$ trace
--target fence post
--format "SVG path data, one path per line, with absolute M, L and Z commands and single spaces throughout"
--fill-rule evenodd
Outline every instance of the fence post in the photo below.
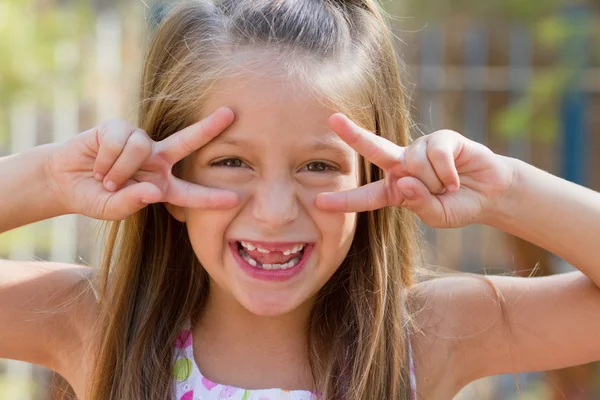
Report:
M 467 69 L 473 71 L 482 71 L 475 76 L 470 76 L 464 81 L 474 83 L 473 87 L 466 86 L 465 91 L 463 116 L 464 120 L 464 135 L 487 146 L 488 138 L 487 116 L 488 118 L 486 95 L 484 91 L 485 74 L 483 67 L 487 66 L 488 52 L 488 30 L 483 26 L 478 24 L 469 27 L 466 32 L 464 52 Z M 486 239 L 487 231 L 482 231 L 483 227 L 470 225 L 462 229 L 463 244 L 468 247 L 463 247 L 463 268 L 472 271 L 481 270 L 484 258 L 481 253 Z
M 58 71 L 60 84 L 56 85 L 54 89 L 53 132 L 54 142 L 65 142 L 78 133 L 78 98 L 75 90 L 69 87 L 69 81 L 77 67 L 79 57 L 77 44 L 73 42 L 62 42 L 55 47 L 55 59 Z M 52 219 L 52 236 L 51 261 L 74 263 L 76 257 L 77 245 L 77 215 L 65 215 Z
M 22 152 L 35 146 L 37 141 L 37 108 L 34 100 L 28 93 L 24 93 L 11 107 L 10 112 L 11 154 Z M 31 383 L 33 368 L 31 364 L 18 361 L 8 360 L 5 378 L 9 383 L 6 398 L 17 400 L 32 400 Z M 20 260 L 32 260 L 35 254 L 35 240 L 33 227 L 30 225 L 18 228 L 10 246 L 9 259 Z
M 572 73 L 572 77 L 561 101 L 561 116 L 563 148 L 562 161 L 562 173 L 564 178 L 576 183 L 584 185 L 589 184 L 589 154 L 587 145 L 590 139 L 587 133 L 589 129 L 586 114 L 589 104 L 587 96 L 584 92 L 582 85 L 584 68 L 589 64 L 589 33 L 592 13 L 588 5 L 574 5 L 566 8 L 564 12 L 564 18 L 568 23 L 569 35 L 563 44 L 562 53 L 562 63 Z
M 443 56 L 444 52 L 443 43 L 443 36 L 441 30 L 433 25 L 429 25 L 423 32 L 420 38 L 420 65 L 419 77 L 420 85 L 419 124 L 426 134 L 442 128 L 441 123 L 441 119 L 443 106 L 442 101 L 441 94 L 444 77 L 438 76 L 440 70 L 443 70 Z M 427 239 L 427 243 L 433 248 L 437 246 L 439 239 L 437 230 L 422 226 Z
M 509 79 L 510 103 L 516 103 L 523 96 L 526 86 L 531 81 L 532 45 L 531 36 L 527 28 L 521 25 L 513 25 L 509 33 Z M 508 155 L 512 157 L 520 159 L 524 161 L 529 162 L 531 158 L 531 153 L 530 132 L 527 130 L 509 139 L 508 144 Z

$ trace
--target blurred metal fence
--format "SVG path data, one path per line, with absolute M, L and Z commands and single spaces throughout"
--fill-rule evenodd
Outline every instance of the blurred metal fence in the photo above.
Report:
M 547 54 L 536 46 L 530 27 L 523 25 L 505 25 L 472 20 L 447 20 L 443 25 L 425 27 L 419 32 L 403 35 L 404 43 L 399 45 L 408 69 L 408 82 L 413 84 L 412 99 L 419 128 L 426 133 L 443 128 L 453 129 L 487 145 L 497 152 L 523 159 L 555 173 L 569 172 L 569 162 L 577 167 L 572 170 L 587 172 L 570 177 L 592 187 L 599 188 L 600 120 L 593 111 L 600 107 L 600 69 L 591 61 L 580 68 L 574 87 L 559 96 L 556 111 L 559 129 L 554 139 L 542 139 L 532 131 L 536 129 L 535 120 L 530 130 L 511 136 L 497 134 L 492 121 L 507 106 L 521 99 L 533 78 L 552 68 L 558 55 Z M 91 37 L 56 45 L 55 56 L 60 69 L 56 77 L 52 106 L 41 106 L 39 100 L 28 91 L 8 108 L 9 118 L 0 122 L 11 135 L 0 148 L 0 154 L 15 153 L 49 141 L 63 141 L 107 118 L 120 117 L 134 122 L 136 96 L 144 29 L 131 24 L 131 19 L 107 9 L 95 17 L 95 32 Z M 86 260 L 94 260 L 96 242 L 91 221 L 74 216 L 65 216 L 18 229 L 0 236 L 0 256 L 23 260 L 37 258 L 75 263 L 80 255 Z M 511 255 L 504 244 L 505 238 L 503 234 L 487 227 L 473 226 L 466 229 L 427 231 L 432 263 L 461 270 L 502 269 L 511 268 Z M 40 392 L 18 382 L 28 381 L 35 370 L 24 363 L 6 362 L 0 373 L 9 379 L 0 380 L 0 398 L 27 400 L 40 397 Z M 70 82 L 81 79 L 83 89 L 81 93 Z M 498 398 L 497 391 L 487 397 L 478 392 L 477 399 Z M 580 96 L 569 103 L 574 94 Z M 508 397 L 511 389 L 505 389 Z
M 456 18 L 445 21 L 443 25 L 426 26 L 420 32 L 405 34 L 401 49 L 409 71 L 408 87 L 412 89 L 412 106 L 419 130 L 426 133 L 441 129 L 452 129 L 488 146 L 497 153 L 521 159 L 553 173 L 592 188 L 600 189 L 600 119 L 596 111 L 600 106 L 600 35 L 595 31 L 579 54 L 570 57 L 584 60 L 581 65 L 560 64 L 566 46 L 575 47 L 581 45 L 582 38 L 569 39 L 562 48 L 550 50 L 536 43 L 531 25 L 510 24 L 505 21 L 484 21 Z M 511 254 L 503 244 L 505 234 L 480 225 L 458 230 L 427 230 L 432 263 L 461 270 L 502 270 L 512 268 Z M 506 122 L 519 117 L 532 119 L 520 124 L 525 128 L 516 132 L 502 132 Z M 515 104 L 531 108 L 530 115 L 511 114 L 505 110 Z M 598 21 L 598 16 L 590 12 L 591 21 Z M 549 92 L 541 99 L 536 91 Z M 553 77 L 564 82 L 552 82 Z

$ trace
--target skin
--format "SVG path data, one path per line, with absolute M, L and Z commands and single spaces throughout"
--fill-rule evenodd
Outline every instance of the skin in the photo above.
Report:
M 309 388 L 309 379 L 303 364 L 302 333 L 311 299 L 341 262 L 354 231 L 354 212 L 388 206 L 407 208 L 432 227 L 455 228 L 478 222 L 500 229 L 548 249 L 581 271 L 546 278 L 488 277 L 502 295 L 504 308 L 489 284 L 477 278 L 457 276 L 432 280 L 411 287 L 412 310 L 422 331 L 413 337 L 419 394 L 424 399 L 449 399 L 464 385 L 481 377 L 503 373 L 555 369 L 599 360 L 600 248 L 597 244 L 600 222 L 600 194 L 553 176 L 520 161 L 500 156 L 452 131 L 435 132 L 403 148 L 367 132 L 333 110 L 323 110 L 301 95 L 295 100 L 273 81 L 273 86 L 216 100 L 205 110 L 210 116 L 161 142 L 152 142 L 143 131 L 114 120 L 85 132 L 64 143 L 47 145 L 0 159 L 0 209 L 6 211 L 0 219 L 0 232 L 61 214 L 78 213 L 99 219 L 120 219 L 153 202 L 165 202 L 175 218 L 186 221 L 197 254 L 210 273 L 215 289 L 209 301 L 210 322 L 194 332 L 197 359 L 203 372 L 216 381 L 249 388 L 260 387 Z M 18 359 L 46 366 L 64 375 L 81 399 L 93 364 L 90 327 L 97 311 L 94 299 L 86 299 L 77 310 L 56 307 L 74 296 L 68 288 L 89 272 L 86 267 L 55 263 L 0 261 L 0 357 Z M 300 232 L 315 241 L 316 252 L 302 280 L 283 285 L 251 285 L 233 266 L 224 243 L 236 235 L 262 235 L 248 239 L 295 240 Z M 317 154 L 319 158 L 347 158 L 348 166 L 344 173 L 326 178 L 306 178 L 300 168 Z M 333 132 L 348 146 L 340 153 L 322 155 L 292 148 L 313 137 Z M 360 153 L 387 172 L 384 180 L 357 189 L 355 154 Z M 271 141 L 253 140 L 256 147 L 227 147 L 212 140 L 231 125 L 223 136 L 263 134 Z M 229 157 L 239 150 L 251 168 L 226 170 L 207 166 L 213 157 Z M 191 182 L 173 177 L 172 165 L 192 154 L 184 163 Z M 219 234 L 209 235 L 197 226 L 211 222 Z M 247 357 L 251 362 L 231 368 L 233 357 Z M 46 310 L 53 310 L 46 318 L 30 318 Z M 228 99 L 233 110 L 218 107 Z M 212 246 L 200 246 L 206 239 Z
M 238 206 L 225 210 L 211 210 L 171 206 L 167 207 L 175 218 L 186 223 L 191 243 L 198 258 L 210 275 L 211 289 L 208 304 L 194 332 L 196 358 L 203 373 L 211 379 L 242 387 L 274 387 L 283 380 L 288 388 L 306 388 L 308 375 L 304 348 L 309 314 L 316 294 L 336 271 L 350 248 L 355 231 L 356 213 L 332 213 L 317 208 L 314 200 L 322 191 L 342 191 L 358 187 L 358 166 L 356 152 L 329 129 L 328 120 L 334 111 L 323 107 L 307 92 L 289 91 L 289 85 L 282 81 L 253 79 L 246 81 L 224 81 L 205 105 L 207 113 L 226 103 L 237 117 L 231 126 L 186 161 L 184 179 L 194 183 L 235 192 L 240 200 Z M 249 240 L 313 243 L 314 249 L 300 274 L 286 282 L 266 282 L 249 277 L 234 260 L 228 241 Z M 232 372 L 231 360 L 244 359 L 248 365 L 264 365 L 260 372 L 245 368 L 237 373 Z M 250 92 L 261 92 L 259 99 L 243 95 Z M 298 370 L 305 371 L 304 377 L 296 378 Z M 316 151 L 315 145 L 326 144 Z

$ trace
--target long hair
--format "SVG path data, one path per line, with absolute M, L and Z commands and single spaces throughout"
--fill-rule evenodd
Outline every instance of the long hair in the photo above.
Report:
M 400 145 L 407 145 L 409 124 L 393 37 L 383 12 L 375 0 L 198 0 L 175 5 L 156 29 L 144 64 L 138 125 L 154 140 L 161 140 L 196 121 L 199 110 L 214 91 L 215 84 L 221 79 L 256 74 L 275 76 L 313 91 L 317 100 L 335 106 L 363 127 Z M 209 277 L 194 254 L 184 225 L 173 218 L 162 204 L 154 204 L 111 226 L 101 270 L 98 275 L 101 310 L 98 325 L 97 361 L 89 394 L 92 400 L 161 400 L 172 397 L 172 353 L 177 333 L 187 320 L 201 310 L 208 294 Z M 409 399 L 407 336 L 406 289 L 412 285 L 413 265 L 417 239 L 415 220 L 409 212 L 400 208 L 389 207 L 358 215 L 356 233 L 348 254 L 340 267 L 319 292 L 311 314 L 307 347 L 315 385 L 326 399 Z M 361 184 L 372 182 L 385 177 L 380 169 L 361 158 Z

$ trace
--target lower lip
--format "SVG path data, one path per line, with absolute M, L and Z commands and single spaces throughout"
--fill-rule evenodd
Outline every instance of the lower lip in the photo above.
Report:
M 298 264 L 291 268 L 270 270 L 254 267 L 247 263 L 241 256 L 238 251 L 238 243 L 234 242 L 229 244 L 234 257 L 240 267 L 251 276 L 255 278 L 270 281 L 284 281 L 292 278 L 298 274 L 301 270 L 310 256 L 314 246 L 312 245 L 306 245 L 301 259 Z

